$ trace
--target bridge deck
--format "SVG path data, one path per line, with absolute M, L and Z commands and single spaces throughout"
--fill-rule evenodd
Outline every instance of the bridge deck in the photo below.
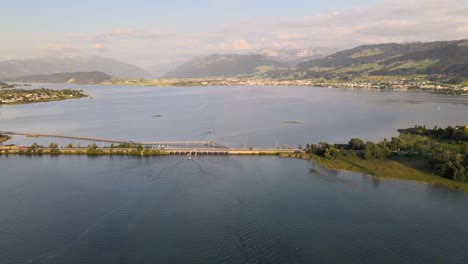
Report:
M 148 142 L 143 142 L 127 140 L 123 140 L 103 138 L 88 137 L 80 136 L 66 135 L 58 134 L 36 133 L 19 132 L 9 131 L 0 131 L 0 134 L 13 135 L 17 135 L 35 137 L 42 137 L 61 138 L 81 140 L 99 142 L 115 143 L 126 144 L 130 143 L 130 144 L 146 146 L 154 146 L 177 147 L 201 146 L 214 148 L 229 149 L 225 146 L 212 141 L 170 141 Z

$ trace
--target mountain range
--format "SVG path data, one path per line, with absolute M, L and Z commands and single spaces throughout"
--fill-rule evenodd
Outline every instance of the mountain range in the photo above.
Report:
M 83 84 L 100 83 L 111 80 L 112 76 L 102 72 L 75 72 L 71 73 L 63 73 L 47 74 L 43 74 L 24 76 L 12 77 L 8 78 L 4 78 L 4 81 L 11 82 L 26 82 L 49 83 L 72 83 Z
M 258 51 L 264 55 L 257 54 L 239 55 L 212 55 L 198 59 L 180 66 L 164 77 L 169 78 L 198 78 L 221 77 L 251 77 L 281 79 L 337 78 L 367 76 L 372 75 L 395 76 L 421 74 L 433 74 L 463 77 L 468 77 L 468 40 L 460 40 L 456 41 L 444 41 L 420 43 L 392 43 L 369 45 L 364 45 L 331 54 L 327 56 L 303 61 L 294 66 L 280 61 L 283 55 L 277 51 L 269 49 Z M 315 53 L 302 51 L 303 58 Z
M 184 63 L 180 62 L 154 64 L 143 69 L 134 65 L 103 57 L 46 58 L 22 60 L 12 60 L 0 62 L 0 81 L 55 82 L 96 82 L 109 79 L 113 76 L 124 78 L 174 78 L 178 79 L 240 77 L 282 79 L 343 78 L 366 76 L 403 76 L 420 74 L 431 75 L 439 75 L 468 78 L 468 40 L 456 40 L 420 43 L 390 43 L 360 46 L 350 49 L 332 53 L 333 49 L 264 49 L 248 54 L 214 54 L 194 59 Z M 57 73 L 67 73 L 61 75 Z
M 144 70 L 134 65 L 108 58 L 95 56 L 91 56 L 89 57 L 81 57 L 61 58 L 49 57 L 34 59 L 16 60 L 0 61 L 0 78 L 11 77 L 25 76 L 41 74 L 49 74 L 75 72 L 91 72 L 95 71 L 104 72 L 110 75 L 127 78 L 140 78 L 151 77 L 151 74 Z
M 464 40 L 458 41 L 447 41 L 420 43 L 412 43 L 398 44 L 394 43 L 370 45 L 364 45 L 351 49 L 338 52 L 320 59 L 316 59 L 301 63 L 287 71 L 272 73 L 271 77 L 311 78 L 318 77 L 363 76 L 366 75 L 401 75 L 424 74 L 437 74 L 463 76 L 467 76 L 462 70 L 468 62 L 468 41 Z
M 184 64 L 171 71 L 163 77 L 166 78 L 197 78 L 220 77 L 238 77 L 246 75 L 248 76 L 253 75 L 261 75 L 271 70 L 287 69 L 290 66 L 284 63 L 269 59 L 264 56 L 256 54 L 249 55 L 229 54 L 220 55 L 218 54 L 214 54 L 206 57 L 199 58 Z
M 144 67 L 143 69 L 147 72 L 150 73 L 153 78 L 158 78 L 162 77 L 181 65 L 185 63 L 187 61 L 172 61 L 174 62 L 159 63 Z
M 274 60 L 288 64 L 292 66 L 296 65 L 299 63 L 310 60 L 324 57 L 333 53 L 338 50 L 331 48 L 311 48 L 297 49 L 287 48 L 279 49 L 265 48 L 257 51 L 251 54 L 257 54 L 265 56 L 266 58 Z

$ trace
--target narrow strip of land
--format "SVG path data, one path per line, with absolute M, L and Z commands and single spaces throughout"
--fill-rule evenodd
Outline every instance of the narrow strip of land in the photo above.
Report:
M 109 147 L 99 148 L 49 148 L 41 147 L 33 148 L 29 147 L 7 146 L 2 146 L 0 149 L 0 154 L 46 155 L 97 155 L 139 155 L 143 156 L 164 155 L 184 155 L 188 156 L 207 155 L 277 155 L 284 154 L 288 155 L 301 154 L 306 153 L 302 150 L 296 149 L 262 149 L 258 148 L 240 149 L 234 149 L 228 148 L 224 149 L 216 148 L 197 148 L 193 149 L 189 148 L 162 148 L 164 149 L 146 147 L 146 148 L 139 147 L 135 148 L 113 148 Z

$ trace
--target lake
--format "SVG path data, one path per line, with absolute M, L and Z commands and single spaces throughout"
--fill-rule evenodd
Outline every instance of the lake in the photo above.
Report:
M 138 141 L 175 141 L 208 139 L 232 147 L 272 147 L 285 145 L 295 147 L 299 144 L 316 143 L 323 141 L 338 143 L 347 143 L 351 137 L 359 137 L 365 140 L 381 140 L 398 135 L 397 129 L 411 127 L 417 124 L 430 127 L 463 124 L 468 123 L 468 98 L 420 93 L 397 92 L 373 90 L 369 91 L 304 87 L 165 87 L 161 88 L 149 87 L 129 87 L 43 84 L 49 88 L 63 88 L 82 89 L 94 98 L 24 105 L 0 106 L 0 130 L 7 130 L 24 132 L 55 133 L 111 138 Z M 15 143 L 29 146 L 38 139 L 19 138 Z M 75 142 L 45 139 L 46 144 L 50 141 L 66 144 Z M 302 123 L 284 123 L 291 120 L 298 120 Z
M 308 161 L 270 157 L 198 156 L 190 160 L 179 156 L 139 158 L 135 157 L 88 157 L 84 156 L 32 157 L 10 155 L 0 157 L 0 263 L 250 263 L 468 263 L 468 195 L 462 192 L 420 183 L 392 180 L 378 180 L 356 173 L 332 172 Z M 233 147 L 272 147 L 276 144 L 294 146 L 322 141 L 346 142 L 352 137 L 375 140 L 397 136 L 396 129 L 416 125 L 443 126 L 467 123 L 468 100 L 464 97 L 385 91 L 359 91 L 302 87 L 201 87 L 173 88 L 60 85 L 44 85 L 45 87 L 82 89 L 93 97 L 89 99 L 0 107 L 0 130 L 43 132 L 147 141 L 208 139 Z M 54 139 L 15 137 L 14 143 L 28 145 L 35 141 L 44 145 L 51 141 L 63 144 L 76 142 Z M 302 123 L 283 123 L 288 120 L 300 120 Z

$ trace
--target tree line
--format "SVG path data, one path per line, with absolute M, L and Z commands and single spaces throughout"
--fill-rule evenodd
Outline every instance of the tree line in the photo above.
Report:
M 370 141 L 365 142 L 359 138 L 353 138 L 346 144 L 332 144 L 324 142 L 317 144 L 307 144 L 305 150 L 308 155 L 316 155 L 331 160 L 338 158 L 342 155 L 347 156 L 355 156 L 359 158 L 367 160 L 386 159 L 393 155 L 420 156 L 426 159 L 431 167 L 434 174 L 456 181 L 464 182 L 468 182 L 468 130 L 467 126 L 461 126 L 442 128 L 435 127 L 432 129 L 426 129 L 425 126 L 416 126 L 413 128 L 397 130 L 401 133 L 399 137 L 392 137 L 390 141 L 384 140 L 377 143 Z M 420 135 L 425 137 L 417 137 L 410 140 L 403 138 L 402 134 Z M 427 137 L 433 139 L 429 143 Z

